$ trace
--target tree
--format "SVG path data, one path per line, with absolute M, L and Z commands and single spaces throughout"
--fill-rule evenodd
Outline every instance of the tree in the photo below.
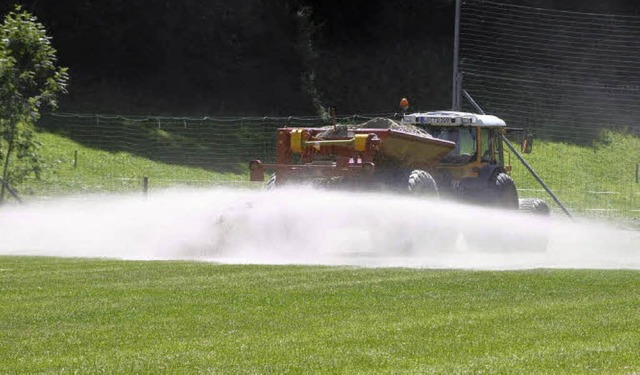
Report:
M 41 162 L 37 150 L 39 145 L 34 139 L 34 126 L 43 111 L 51 110 L 57 108 L 57 94 L 65 93 L 68 79 L 67 68 L 57 66 L 56 50 L 51 46 L 51 39 L 46 33 L 44 26 L 37 21 L 36 17 L 16 6 L 5 18 L 0 27 L 0 159 L 2 163 L 2 183 L 0 189 L 0 203 L 4 202 L 5 190 L 10 184 L 18 183 L 31 172 L 38 177 L 41 169 Z M 16 161 L 14 168 L 10 164 L 12 155 Z

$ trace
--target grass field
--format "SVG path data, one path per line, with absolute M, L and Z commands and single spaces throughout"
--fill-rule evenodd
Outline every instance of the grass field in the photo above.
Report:
M 31 196 L 51 196 L 75 194 L 143 191 L 143 177 L 148 177 L 150 190 L 167 187 L 228 185 L 237 186 L 259 186 L 249 183 L 245 162 L 235 167 L 244 173 L 220 172 L 198 167 L 163 163 L 122 151 L 114 152 L 88 147 L 62 136 L 41 131 L 39 138 L 44 145 L 41 151 L 45 166 L 39 180 L 31 176 L 24 182 L 15 187 L 23 198 Z M 613 217 L 640 222 L 640 187 L 636 174 L 640 157 L 637 151 L 640 147 L 640 137 L 624 132 L 603 131 L 601 139 L 589 146 L 585 146 L 540 140 L 534 142 L 533 152 L 524 156 L 535 170 L 568 208 L 579 215 Z M 512 173 L 521 197 L 535 197 L 553 201 L 513 154 L 507 153 L 507 158 L 513 169 Z M 231 148 L 229 152 L 233 160 L 241 159 Z M 552 203 L 551 206 L 558 214 L 562 214 L 559 207 Z M 181 145 L 182 153 L 189 146 Z M 256 156 L 247 156 L 247 161 Z
M 637 271 L 541 270 L 505 272 L 334 267 L 227 265 L 186 262 L 152 262 L 0 256 L 0 373 L 444 373 L 640 373 L 639 334 L 635 328 L 640 324 L 640 277 Z M 21 193 L 34 196 L 139 190 L 143 176 L 149 176 L 151 188 L 189 184 L 204 185 L 246 181 L 248 176 L 154 162 L 125 153 L 96 150 L 55 135 L 41 133 L 46 168 L 41 180 L 30 179 L 18 188 Z M 527 159 L 571 208 L 586 210 L 594 204 L 583 196 L 587 190 L 616 190 L 615 204 L 632 208 L 639 202 L 624 200 L 640 193 L 632 175 L 639 138 L 614 132 L 607 141 L 590 148 L 539 141 Z M 514 177 L 521 188 L 535 187 L 513 159 Z M 74 167 L 74 150 L 80 155 Z
M 640 147 L 640 138 L 631 134 L 607 131 L 602 134 L 602 139 L 591 146 L 581 146 L 556 142 L 536 140 L 531 154 L 525 154 L 526 159 L 568 208 L 581 215 L 625 217 L 636 221 L 640 220 L 640 184 L 636 183 L 636 166 L 640 161 L 637 151 Z M 143 177 L 148 176 L 150 190 L 172 186 L 248 185 L 248 173 L 223 173 L 196 167 L 162 163 L 123 152 L 113 152 L 87 147 L 62 136 L 44 132 L 38 135 L 44 146 L 41 151 L 46 166 L 39 181 L 32 177 L 16 187 L 23 197 L 112 192 L 142 191 Z M 541 187 L 512 154 L 509 161 L 513 167 L 512 175 L 523 197 L 537 197 L 551 200 Z M 553 208 L 560 214 L 559 208 L 552 204 Z M 236 169 L 243 170 L 244 164 Z
M 200 168 L 155 162 L 142 157 L 123 152 L 111 152 L 87 147 L 62 136 L 43 132 L 38 135 L 43 145 L 41 153 L 45 163 L 45 167 L 40 179 L 30 178 L 17 188 L 23 195 L 47 196 L 94 193 L 142 191 L 143 177 L 148 177 L 150 190 L 172 186 L 203 186 L 224 183 L 246 183 L 249 174 L 225 173 L 216 172 Z
M 390 269 L 367 269 L 335 267 L 224 265 L 184 262 L 146 262 L 45 258 L 0 257 L 0 373 L 319 373 L 631 373 L 640 371 L 639 341 L 640 276 L 636 271 L 548 270 L 508 272 Z
M 640 223 L 640 184 L 636 181 L 637 166 L 640 161 L 640 137 L 627 133 L 604 131 L 600 140 L 591 146 L 581 146 L 559 142 L 535 141 L 532 153 L 524 155 L 526 160 L 549 186 L 566 206 L 577 212 L 591 216 L 611 214 L 635 219 Z M 542 188 L 514 156 L 510 156 L 513 167 L 512 176 L 516 182 L 522 196 L 537 196 L 552 201 L 544 192 Z

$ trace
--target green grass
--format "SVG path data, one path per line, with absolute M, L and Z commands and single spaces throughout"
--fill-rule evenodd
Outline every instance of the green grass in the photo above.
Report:
M 186 262 L 147 262 L 12 257 L 0 257 L 0 373 L 237 373 L 577 373 L 630 373 L 640 371 L 640 355 L 638 351 L 640 316 L 640 278 L 637 271 L 551 270 L 504 272 L 285 266 L 223 265 Z
M 618 215 L 640 219 L 640 185 L 636 181 L 636 166 L 640 161 L 640 137 L 625 133 L 604 131 L 601 140 L 590 146 L 581 146 L 563 143 L 536 140 L 531 154 L 523 155 L 527 161 L 565 205 L 575 211 L 592 215 L 611 212 Z M 513 169 L 512 176 L 516 182 L 522 196 L 537 196 L 551 200 L 516 157 L 512 155 L 511 162 Z
M 566 206 L 576 213 L 592 216 L 597 215 L 624 217 L 640 221 L 640 184 L 636 183 L 636 166 L 640 161 L 640 138 L 631 134 L 605 131 L 601 140 L 590 146 L 585 146 L 536 140 L 531 154 L 525 154 L 526 159 Z M 248 173 L 222 173 L 202 168 L 162 163 L 123 152 L 111 152 L 87 147 L 66 138 L 49 133 L 40 133 L 39 137 L 44 146 L 41 151 L 46 167 L 39 181 L 32 177 L 16 188 L 22 196 L 50 196 L 64 194 L 141 191 L 143 177 L 148 176 L 150 189 L 172 186 L 205 186 L 227 184 L 248 186 Z M 512 154 L 509 161 L 513 168 L 512 175 L 520 191 L 521 197 L 539 197 L 552 201 L 543 189 Z M 74 166 L 74 152 L 78 151 L 77 166 Z M 560 213 L 559 209 L 551 202 L 552 207 Z M 237 170 L 246 170 L 243 165 Z M 238 159 L 237 155 L 230 159 Z
M 244 182 L 248 180 L 248 174 L 226 173 L 215 172 L 201 168 L 155 162 L 142 157 L 123 152 L 111 152 L 87 147 L 61 136 L 49 133 L 39 133 L 38 138 L 43 144 L 40 154 L 44 159 L 45 167 L 40 180 L 32 177 L 19 186 L 17 190 L 26 195 L 51 195 L 108 192 L 142 191 L 143 177 L 148 177 L 150 189 L 172 186 L 207 185 Z

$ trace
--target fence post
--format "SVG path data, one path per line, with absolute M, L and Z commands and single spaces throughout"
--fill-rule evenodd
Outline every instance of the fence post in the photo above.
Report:
M 73 168 L 76 169 L 77 169 L 78 154 L 78 150 L 75 150 L 74 153 L 74 157 Z
M 637 163 L 636 166 L 636 183 L 640 183 L 640 163 Z
M 454 31 L 453 64 L 452 87 L 452 110 L 457 111 L 461 110 L 461 86 L 459 70 L 459 58 L 460 28 L 461 6 L 461 0 L 455 0 L 455 18 Z
M 144 176 L 143 179 L 143 193 L 146 197 L 147 196 L 148 190 L 148 184 L 149 178 L 146 176 Z

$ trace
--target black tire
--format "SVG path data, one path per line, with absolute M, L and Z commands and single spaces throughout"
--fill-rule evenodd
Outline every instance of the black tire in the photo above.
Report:
M 513 179 L 507 174 L 497 169 L 490 177 L 485 186 L 480 192 L 480 202 L 488 207 L 511 210 L 518 210 L 519 206 L 519 202 L 517 190 Z M 464 236 L 468 246 L 476 251 L 487 252 L 506 252 L 517 251 L 519 248 L 519 241 L 520 235 L 515 233 L 509 232 L 507 228 L 505 231 L 499 231 L 490 236 L 483 232 L 477 232 L 472 229 L 465 232 Z
M 458 234 L 455 230 L 435 221 L 420 231 L 420 238 L 404 239 L 405 244 L 402 248 L 402 254 L 407 255 L 431 255 L 445 251 L 454 250 Z M 414 170 L 409 174 L 408 185 L 408 194 L 416 196 L 430 198 L 438 198 L 438 190 L 436 181 L 431 174 L 423 170 Z M 421 224 L 417 223 L 418 227 Z
M 544 216 L 550 216 L 550 209 L 546 201 L 536 198 L 525 198 L 519 200 L 519 207 L 521 211 L 537 215 Z
M 415 195 L 433 197 L 438 197 L 438 190 L 436 182 L 434 178 L 427 172 L 423 170 L 414 170 L 409 174 L 408 185 L 408 190 L 410 194 Z
M 488 200 L 488 204 L 492 207 L 517 210 L 519 207 L 519 202 L 517 190 L 513 179 L 507 174 L 503 172 L 494 172 L 489 180 L 487 190 L 485 195 Z
M 538 224 L 542 226 L 534 231 L 521 235 L 521 241 L 527 250 L 535 252 L 543 252 L 547 250 L 549 239 L 549 223 L 546 223 L 546 219 Z M 525 198 L 519 200 L 521 212 L 541 217 L 548 217 L 551 213 L 550 208 L 545 200 L 535 198 Z

